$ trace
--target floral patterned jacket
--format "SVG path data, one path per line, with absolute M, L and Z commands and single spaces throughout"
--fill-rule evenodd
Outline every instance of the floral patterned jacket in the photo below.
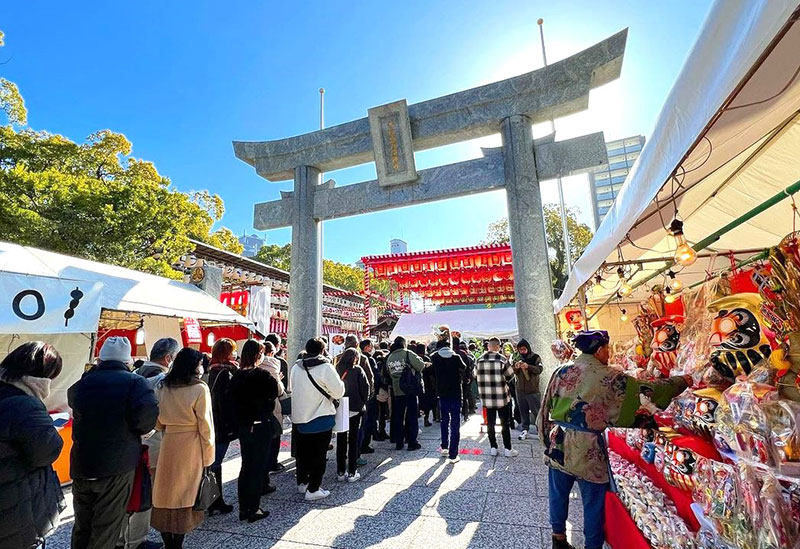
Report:
M 688 386 L 684 377 L 676 377 L 655 381 L 640 381 L 610 366 L 604 365 L 592 355 L 582 354 L 571 364 L 563 365 L 553 373 L 543 400 L 538 422 L 540 439 L 545 446 L 544 455 L 545 464 L 587 481 L 598 483 L 609 482 L 607 456 L 600 434 L 608 427 L 631 427 L 642 426 L 653 417 L 641 407 L 640 395 L 647 397 L 660 408 L 666 407 L 673 397 L 681 393 Z

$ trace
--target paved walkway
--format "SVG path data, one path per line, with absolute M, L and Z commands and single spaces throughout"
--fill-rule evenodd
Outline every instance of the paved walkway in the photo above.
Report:
M 293 463 L 289 455 L 288 436 L 284 434 L 280 458 L 287 466 L 287 471 L 272 477 L 279 490 L 262 499 L 262 506 L 270 511 L 270 517 L 257 523 L 247 524 L 238 520 L 238 508 L 231 514 L 209 518 L 186 538 L 185 548 L 260 548 L 275 547 L 285 549 L 332 547 L 350 548 L 377 547 L 436 549 L 481 548 L 550 548 L 546 469 L 541 460 L 541 445 L 536 441 L 517 441 L 518 432 L 512 432 L 513 446 L 520 451 L 517 458 L 491 457 L 486 435 L 480 432 L 480 414 L 462 426 L 461 462 L 451 465 L 439 456 L 439 425 L 420 429 L 420 439 L 423 449 L 415 452 L 395 451 L 390 442 L 373 442 L 376 453 L 364 457 L 370 462 L 360 469 L 363 480 L 352 484 L 335 482 L 335 453 L 330 451 L 328 466 L 323 486 L 331 491 L 331 496 L 319 502 L 306 503 L 296 488 Z M 232 446 L 224 466 L 225 494 L 227 502 L 236 502 L 236 479 L 240 465 L 237 446 Z M 47 543 L 48 548 L 67 549 L 72 525 L 71 507 L 64 516 L 64 523 Z M 583 513 L 578 499 L 573 501 L 570 512 L 571 527 L 579 531 Z M 571 539 L 576 546 L 583 546 L 582 534 L 571 531 Z M 157 532 L 151 531 L 150 539 L 161 541 Z

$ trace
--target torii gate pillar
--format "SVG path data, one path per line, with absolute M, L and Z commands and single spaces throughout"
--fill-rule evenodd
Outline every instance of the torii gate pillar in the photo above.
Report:
M 520 336 L 528 339 L 536 352 L 542 356 L 541 349 L 557 338 L 552 312 L 553 296 L 540 188 L 537 173 L 532 132 L 532 121 L 525 115 L 516 115 L 504 119 L 501 124 L 501 130 L 509 231 L 511 241 L 517 321 Z

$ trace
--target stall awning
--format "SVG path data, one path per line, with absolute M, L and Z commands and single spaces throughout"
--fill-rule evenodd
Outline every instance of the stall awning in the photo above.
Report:
M 800 179 L 800 57 L 800 29 L 797 0 L 718 0 L 713 6 L 695 44 L 662 109 L 655 128 L 612 207 L 582 257 L 575 263 L 561 298 L 554 303 L 556 313 L 568 304 L 606 261 L 672 256 L 675 243 L 666 230 L 677 209 L 683 221 L 687 239 L 693 245 Z M 787 199 L 722 236 L 707 250 L 722 252 L 774 245 L 794 227 L 791 201 Z M 702 279 L 725 259 L 710 258 L 699 261 L 679 274 L 686 284 Z M 630 280 L 633 286 L 667 264 L 649 263 Z M 599 295 L 591 295 L 592 301 L 602 301 L 617 291 L 612 281 Z
M 518 335 L 516 308 L 512 307 L 503 307 L 490 309 L 464 309 L 411 314 L 402 314 L 394 328 L 391 337 L 402 336 L 409 340 L 428 341 L 434 338 L 434 329 L 445 324 L 453 331 L 459 331 L 465 339 L 474 338 L 485 339 L 491 337 L 516 340 Z
M 193 285 L 124 268 L 9 243 L 0 242 L 0 272 L 17 280 L 25 278 L 30 288 L 50 286 L 61 280 L 68 287 L 78 281 L 84 281 L 100 289 L 90 294 L 93 299 L 77 304 L 76 314 L 83 311 L 82 306 L 95 308 L 95 318 L 99 317 L 101 309 L 152 315 L 184 318 L 188 317 L 203 321 L 224 324 L 238 324 L 251 326 L 252 322 Z M 18 316 L 13 324 L 3 323 L 0 327 L 0 333 L 48 333 L 86 331 L 76 322 L 73 326 L 65 325 L 65 318 L 60 314 L 53 318 L 53 327 L 29 326 L 32 321 Z M 15 297 L 7 292 L 1 292 L 10 301 Z M 70 298 L 67 294 L 64 309 L 68 307 Z M 33 309 L 26 309 L 29 314 Z

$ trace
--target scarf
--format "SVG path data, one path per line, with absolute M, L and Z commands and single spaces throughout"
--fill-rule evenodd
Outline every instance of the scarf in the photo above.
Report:
M 15 380 L 10 380 L 6 379 L 6 373 L 5 369 L 0 369 L 0 380 L 17 388 L 30 396 L 37 398 L 43 402 L 49 395 L 52 380 L 48 378 L 43 378 L 31 376 L 23 376 L 19 379 Z

